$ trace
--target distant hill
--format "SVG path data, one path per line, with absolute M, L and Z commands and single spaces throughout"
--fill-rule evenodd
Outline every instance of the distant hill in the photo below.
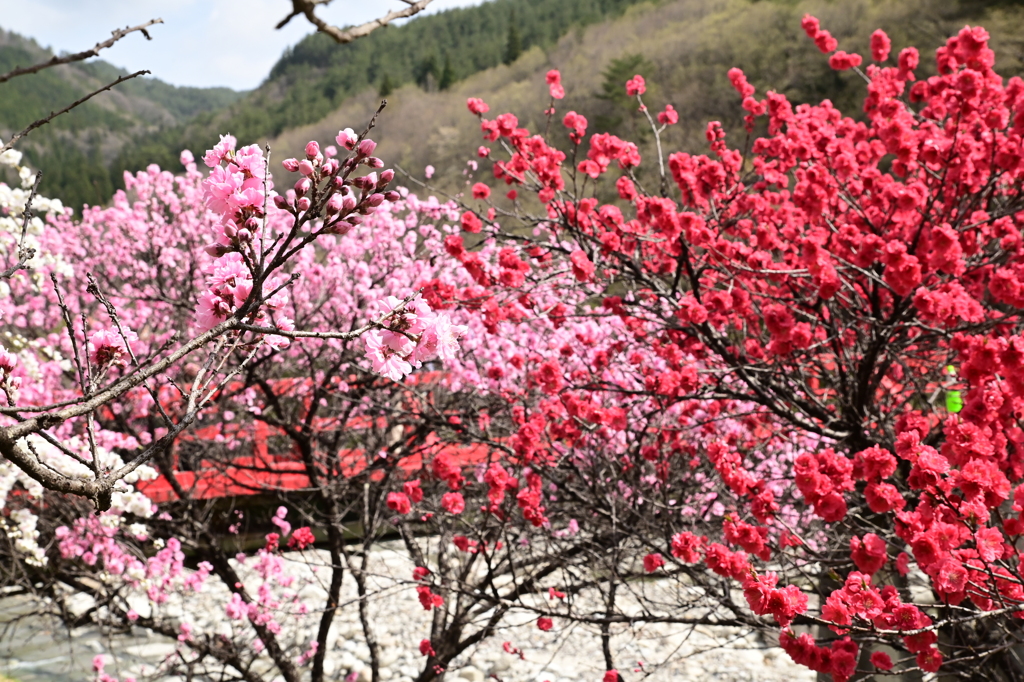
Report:
M 108 200 L 114 188 L 110 167 L 126 145 L 143 135 L 185 123 L 199 114 L 223 109 L 244 95 L 226 88 L 200 88 L 176 87 L 152 78 L 134 79 L 56 119 L 46 127 L 32 132 L 18 147 L 28 156 L 31 165 L 44 171 L 43 192 L 61 198 L 67 205 L 78 208 L 84 203 L 102 203 Z M 13 79 L 0 85 L 0 137 L 7 138 L 33 121 L 67 105 L 91 91 L 128 73 L 101 60 L 65 65 Z M 0 29 L 0 73 L 46 60 L 54 55 L 33 40 Z
M 65 185 L 48 191 L 70 205 L 92 190 L 92 203 L 105 201 L 125 169 L 134 171 L 153 163 L 178 171 L 180 150 L 187 148 L 198 154 L 216 142 L 218 133 L 233 133 L 244 143 L 270 141 L 277 154 L 295 153 L 308 139 L 332 140 L 339 128 L 362 126 L 384 93 L 390 103 L 375 135 L 383 158 L 417 174 L 429 163 L 439 169 L 433 183 L 447 191 L 460 191 L 467 179 L 467 159 L 480 142 L 479 131 L 464 107 L 467 96 L 481 96 L 491 104 L 491 115 L 514 110 L 532 130 L 543 129 L 548 96 L 543 73 L 559 67 L 568 92 L 553 127 L 569 109 L 585 114 L 591 122 L 590 132 L 610 131 L 639 138 L 650 155 L 651 135 L 622 88 L 626 79 L 639 72 L 649 80 L 647 100 L 653 110 L 671 102 L 680 113 L 680 123 L 665 133 L 666 148 L 705 151 L 704 129 L 708 120 L 722 120 L 734 144 L 743 144 L 739 99 L 725 75 L 733 65 L 742 68 L 761 93 L 769 89 L 786 93 L 794 102 L 817 102 L 828 97 L 847 114 L 858 114 L 865 86 L 853 72 L 835 73 L 800 28 L 800 16 L 810 11 L 839 39 L 841 48 L 867 55 L 869 34 L 880 26 L 892 37 L 895 52 L 910 44 L 922 49 L 921 77 L 934 70 L 933 50 L 966 23 L 984 25 L 991 33 L 1000 72 L 1007 76 L 1024 73 L 1024 7 L 1019 0 L 506 0 L 492 0 L 478 6 L 422 16 L 347 45 L 337 45 L 322 35 L 311 35 L 284 53 L 260 88 L 244 95 L 230 91 L 175 88 L 153 80 L 127 82 L 119 95 L 62 122 L 48 133 L 54 140 L 75 139 L 75 145 L 40 146 L 39 166 L 56 165 Z M 23 78 L 24 88 L 10 97 L 0 84 L 0 129 L 8 125 L 4 108 L 41 107 L 46 96 L 70 102 L 73 82 L 56 71 Z M 98 63 L 78 68 L 96 83 L 114 74 L 111 66 Z
M 311 34 L 284 53 L 260 87 L 224 111 L 196 118 L 184 126 L 171 127 L 126 149 L 115 163 L 116 169 L 137 169 L 149 163 L 176 164 L 180 148 L 204 149 L 217 141 L 217 133 L 230 132 L 243 142 L 265 141 L 293 128 L 319 121 L 357 94 L 367 90 L 383 95 L 409 83 L 428 92 L 444 92 L 468 76 L 505 63 L 514 62 L 523 51 L 533 48 L 549 49 L 568 33 L 621 14 L 631 6 L 656 0 L 490 0 L 479 5 L 419 16 L 400 26 L 389 26 L 352 43 L 339 45 L 323 34 Z
M 680 114 L 680 123 L 667 129 L 663 138 L 665 149 L 707 153 L 706 123 L 721 120 L 728 133 L 730 146 L 744 147 L 741 101 L 726 76 L 730 67 L 742 67 L 762 97 L 768 89 L 784 93 L 795 103 L 831 100 L 847 115 L 860 116 L 866 85 L 854 72 L 836 73 L 800 28 L 800 17 L 811 11 L 840 40 L 840 48 L 870 57 L 869 36 L 878 27 L 885 29 L 893 41 L 893 59 L 904 46 L 915 45 L 921 49 L 920 78 L 935 72 L 934 50 L 967 23 L 984 25 L 992 35 L 998 71 L 1006 77 L 1024 74 L 1024 4 L 1017 2 L 930 0 L 761 0 L 675 0 L 631 7 L 624 15 L 567 34 L 552 46 L 530 48 L 512 66 L 500 65 L 468 77 L 445 92 L 427 91 L 410 84 L 393 92 L 373 138 L 381 142 L 376 154 L 422 179 L 425 164 L 437 167 L 431 184 L 447 192 L 465 191 L 472 172 L 467 164 L 482 141 L 479 127 L 464 105 L 467 97 L 482 97 L 490 106 L 489 118 L 510 110 L 532 131 L 544 131 L 548 97 L 544 76 L 550 68 L 560 68 L 567 93 L 552 124 L 553 137 L 565 151 L 570 146 L 560 119 L 571 109 L 585 115 L 591 124 L 588 133 L 608 131 L 640 140 L 645 162 L 639 176 L 653 182 L 657 166 L 652 136 L 634 101 L 624 95 L 624 82 L 638 72 L 648 80 L 645 101 L 654 113 L 670 102 Z M 331 140 L 340 127 L 363 125 L 379 100 L 378 93 L 368 87 L 319 122 L 286 131 L 270 142 L 281 153 L 295 153 L 310 139 Z M 472 178 L 494 185 L 491 174 L 482 170 Z M 275 164 L 277 180 L 294 182 Z

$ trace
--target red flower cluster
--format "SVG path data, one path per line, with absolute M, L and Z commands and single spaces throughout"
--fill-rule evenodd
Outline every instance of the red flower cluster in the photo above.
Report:
M 495 176 L 536 193 L 547 212 L 534 220 L 536 239 L 517 231 L 486 262 L 449 236 L 445 245 L 484 290 L 508 289 L 508 300 L 530 299 L 542 278 L 564 276 L 563 285 L 602 303 L 599 309 L 549 299 L 543 310 L 556 331 L 576 312 L 615 317 L 623 340 L 594 358 L 600 376 L 573 368 L 573 348 L 513 364 L 539 403 L 514 409 L 515 430 L 506 444 L 531 469 L 524 488 L 508 484 L 506 469 L 492 464 L 485 477 L 493 512 L 513 489 L 523 516 L 538 526 L 546 520 L 543 477 L 588 439 L 588 428 L 637 440 L 616 465 L 656 486 L 689 475 L 706 486 L 722 526 L 693 531 L 669 528 L 669 551 L 644 555 L 644 571 L 658 571 L 668 556 L 742 583 L 749 608 L 786 628 L 811 607 L 799 586 L 800 571 L 826 557 L 845 578 L 815 609 L 841 638 L 826 646 L 784 630 L 780 642 L 796 661 L 841 681 L 855 673 L 863 637 L 910 652 L 922 670 L 958 669 L 956 656 L 939 652 L 939 629 L 960 632 L 950 621 L 936 621 L 892 587 L 877 587 L 894 574 L 924 573 L 937 600 L 998 624 L 1024 612 L 1018 539 L 1024 532 L 1024 285 L 1024 80 L 999 78 L 984 29 L 966 27 L 936 52 L 938 74 L 917 81 L 918 50 L 908 47 L 887 67 L 893 43 L 882 30 L 871 35 L 863 121 L 845 116 L 829 102 L 795 106 L 775 91 L 760 98 L 739 68 L 727 74 L 741 99 L 747 131 L 766 130 L 744 151 L 729 148 L 722 124 L 707 125 L 708 154 L 672 153 L 665 163 L 670 191 L 650 197 L 626 173 L 614 180 L 618 201 L 573 195 L 573 189 L 641 164 L 638 148 L 612 135 L 592 135 L 586 158 L 574 167 L 508 113 L 481 125 L 488 139 L 508 138 L 514 153 L 508 162 L 495 161 Z M 838 50 L 838 40 L 808 15 L 800 25 L 837 71 L 862 66 L 861 56 Z M 562 119 L 573 145 L 582 143 L 587 120 L 572 111 Z M 480 308 L 489 330 L 512 318 L 494 303 Z M 640 506 L 636 487 L 619 480 L 618 499 Z M 870 660 L 879 671 L 893 669 L 893 660 L 876 650 Z M 642 97 L 647 85 L 637 76 L 626 85 L 629 96 Z M 679 119 L 668 106 L 657 118 L 662 127 Z M 671 468 L 677 455 L 694 473 Z M 757 568 L 769 561 L 778 574 Z
M 309 527 L 302 527 L 294 530 L 288 543 L 288 547 L 294 549 L 303 550 L 315 543 L 315 537 Z

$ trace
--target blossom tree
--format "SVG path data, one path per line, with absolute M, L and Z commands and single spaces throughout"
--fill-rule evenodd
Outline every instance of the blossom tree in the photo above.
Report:
M 268 659 L 287 680 L 298 680 L 306 663 L 322 664 L 307 642 L 278 637 L 280 625 L 271 614 L 289 599 L 304 614 L 310 607 L 287 590 L 297 579 L 282 572 L 281 557 L 269 548 L 251 561 L 221 552 L 209 511 L 196 508 L 197 497 L 180 480 L 176 443 L 192 424 L 220 411 L 221 430 L 233 421 L 222 403 L 237 398 L 247 415 L 262 413 L 252 392 L 280 378 L 258 368 L 276 368 L 280 353 L 293 344 L 300 359 L 304 340 L 330 353 L 340 345 L 357 344 L 358 352 L 340 353 L 329 386 L 350 362 L 398 380 L 414 366 L 452 356 L 462 330 L 443 312 L 434 312 L 408 283 L 379 280 L 389 274 L 357 242 L 373 234 L 364 226 L 346 241 L 345 236 L 399 193 L 386 189 L 394 176 L 373 153 L 374 142 L 347 129 L 324 152 L 312 141 L 301 159 L 284 160 L 302 178 L 283 196 L 272 192 L 264 152 L 254 146 L 238 149 L 229 135 L 203 157 L 209 173 L 200 172 L 190 152 L 182 155 L 187 174 L 178 178 L 155 167 L 126 179 L 127 191 L 118 193 L 110 207 L 88 209 L 78 222 L 56 202 L 39 202 L 52 215 L 48 225 L 28 215 L 29 191 L 11 191 L 9 203 L 25 212 L 23 225 L 5 217 L 5 250 L 12 262 L 2 304 L 8 342 L 2 358 L 7 460 L 0 468 L 7 584 L 35 595 L 73 625 L 91 622 L 108 627 L 142 627 L 177 639 L 194 657 L 185 656 L 183 666 L 204 660 L 252 679 L 253 660 Z M 224 590 L 224 621 L 241 616 L 246 624 L 231 643 L 198 629 L 188 616 L 198 604 L 189 597 L 214 582 Z M 161 474 L 182 504 L 175 518 L 158 510 L 144 490 Z M 291 546 L 300 550 L 312 543 L 309 528 L 290 537 Z M 354 285 L 347 296 L 332 297 L 326 281 Z M 93 604 L 83 613 L 67 605 L 77 594 Z M 414 246 L 415 232 L 395 245 L 401 255 Z M 240 439 L 218 434 L 213 441 L 235 446 Z M 68 493 L 90 499 L 91 505 L 78 504 Z M 315 379 L 324 377 L 319 365 L 311 370 Z M 410 277 L 419 265 L 409 257 Z
M 318 680 L 336 672 L 331 633 L 341 611 L 357 610 L 374 680 L 382 673 L 374 605 L 392 592 L 378 593 L 372 554 L 397 534 L 411 562 L 398 587 L 418 596 L 426 620 L 411 647 L 420 646 L 422 681 L 440 678 L 458 657 L 494 633 L 511 611 L 527 612 L 543 630 L 552 628 L 548 595 L 603 550 L 603 539 L 577 533 L 573 510 L 545 512 L 540 479 L 500 441 L 514 429 L 514 411 L 479 363 L 496 338 L 472 308 L 494 309 L 470 273 L 444 250 L 459 229 L 456 206 L 397 192 L 378 202 L 372 193 L 392 176 L 372 170 L 339 183 L 343 189 L 326 200 L 325 217 L 305 228 L 319 237 L 290 258 L 284 287 L 278 286 L 262 317 L 244 319 L 242 330 L 271 337 L 270 343 L 234 342 L 203 363 L 184 361 L 179 378 L 151 392 L 140 390 L 96 413 L 92 430 L 103 462 L 136 461 L 142 449 L 150 458 L 113 490 L 110 507 L 97 515 L 74 499 L 46 492 L 14 467 L 5 469 L 5 506 L 18 528 L 8 527 L 3 557 L 13 570 L 4 582 L 32 594 L 72 626 L 90 623 L 112 632 L 139 627 L 175 640 L 179 653 L 155 672 Z M 205 156 L 208 175 L 185 153 L 186 175 L 177 177 L 154 167 L 130 177 L 109 208 L 87 209 L 79 221 L 63 215 L 41 229 L 39 248 L 67 278 L 84 271 L 91 291 L 58 299 L 54 320 L 38 314 L 51 290 L 28 278 L 14 279 L 5 314 L 29 338 L 70 319 L 110 319 L 110 326 L 75 338 L 89 348 L 89 370 L 99 375 L 131 371 L 133 356 L 171 336 L 220 324 L 247 295 L 253 280 L 230 240 L 249 243 L 241 213 L 228 225 L 216 207 L 246 189 L 224 192 L 224 156 L 247 163 L 227 138 Z M 268 228 L 292 222 L 308 201 L 319 168 L 336 169 L 338 149 L 361 145 L 353 132 L 341 131 L 334 147 L 307 146 L 305 160 L 286 159 L 283 166 L 301 174 L 294 191 L 266 204 Z M 525 319 L 501 340 L 502 348 L 529 345 L 557 354 L 567 332 Z M 21 352 L 19 364 L 53 374 L 52 387 L 69 371 L 72 337 L 49 332 L 61 355 Z M 210 489 L 274 499 L 275 514 L 218 503 Z M 192 405 L 192 386 L 216 362 L 230 369 Z M 54 465 L 71 468 L 50 440 L 31 439 L 33 451 Z M 87 451 L 89 432 L 69 430 L 60 445 Z M 358 604 L 339 603 L 346 575 L 355 582 Z M 193 414 L 195 433 L 176 426 Z M 567 292 L 535 293 L 553 301 Z M 220 234 L 213 245 L 201 236 Z
M 967 27 L 936 52 L 938 75 L 917 81 L 918 51 L 908 46 L 896 55 L 881 30 L 872 35 L 870 66 L 807 15 L 802 26 L 835 69 L 863 77 L 868 95 L 860 118 L 845 117 L 829 103 L 793 105 L 777 92 L 758 93 L 737 68 L 728 73 L 746 113 L 747 141 L 731 150 L 721 124 L 708 124 L 709 156 L 664 152 L 659 135 L 679 118 L 671 107 L 649 112 L 643 77 L 624 84 L 653 128 L 656 161 L 643 168 L 639 146 L 609 134 L 590 135 L 585 116 L 568 111 L 558 141 L 529 133 L 510 112 L 489 120 L 486 102 L 468 100 L 488 143 L 477 152 L 509 188 L 503 199 L 481 182 L 457 206 L 394 191 L 366 136 L 341 130 L 334 147 L 306 146 L 304 158 L 283 161 L 299 180 L 285 195 L 272 194 L 263 152 L 226 138 L 205 156 L 208 176 L 185 154 L 186 176 L 176 178 L 155 168 L 130 178 L 110 208 L 8 229 L 9 288 L 0 305 L 10 329 L 1 385 L 8 400 L 1 432 L 8 583 L 36 593 L 73 621 L 149 629 L 179 642 L 164 672 L 248 679 L 325 679 L 330 632 L 347 572 L 355 583 L 359 621 L 376 680 L 382 667 L 375 637 L 373 551 L 400 540 L 409 561 L 407 588 L 423 606 L 420 681 L 439 679 L 466 649 L 491 635 L 513 611 L 529 613 L 542 633 L 578 623 L 598 629 L 608 682 L 624 679 L 609 643 L 615 626 L 647 622 L 732 626 L 772 633 L 795 661 L 833 679 L 922 671 L 998 681 L 1021 676 L 1014 649 L 1024 593 L 1017 546 L 1021 525 L 1021 267 L 1023 80 L 998 77 L 984 29 Z M 241 514 L 211 501 L 217 486 L 270 496 L 276 512 Z M 565 89 L 554 70 L 546 75 L 552 118 Z M 28 226 L 44 260 L 24 272 Z M 92 599 L 84 613 L 67 609 L 72 593 Z M 92 498 L 92 510 L 44 489 Z M 146 496 L 163 490 L 163 511 Z M 673 585 L 669 600 L 652 585 Z
M 655 130 L 656 167 L 641 178 L 638 146 L 608 134 L 593 134 L 585 146 L 586 118 L 572 111 L 564 115 L 570 156 L 507 113 L 488 120 L 486 103 L 471 98 L 468 108 L 479 117 L 496 178 L 513 187 L 503 202 L 483 186 L 473 194 L 487 205 L 465 203 L 461 236 L 449 240 L 449 251 L 493 295 L 560 324 L 567 319 L 617 321 L 623 331 L 576 367 L 579 346 L 567 345 L 559 357 L 522 353 L 522 378 L 551 397 L 520 413 L 512 440 L 540 478 L 570 488 L 592 433 L 605 440 L 624 422 L 634 437 L 627 454 L 608 464 L 605 480 L 622 482 L 618 491 L 575 487 L 585 504 L 602 509 L 615 494 L 643 522 L 628 523 L 635 554 L 619 558 L 619 566 L 642 558 L 645 570 L 686 572 L 707 585 L 716 574 L 743 588 L 749 622 L 775 631 L 794 660 L 840 681 L 861 673 L 941 672 L 976 679 L 1013 679 L 1021 673 L 1012 650 L 1024 587 L 1018 563 L 1020 454 L 1020 273 L 1023 80 L 999 78 L 984 29 L 967 27 L 936 52 L 938 75 L 917 81 L 918 51 L 908 46 L 892 58 L 890 40 L 881 30 L 872 35 L 871 65 L 844 51 L 814 17 L 806 16 L 802 26 L 837 71 L 855 71 L 867 88 L 862 120 L 846 117 L 829 103 L 794 106 L 775 91 L 760 98 L 738 68 L 728 73 L 746 112 L 747 142 L 732 150 L 719 123 L 706 127 L 711 155 L 663 154 L 658 134 L 679 119 L 670 107 L 653 116 L 642 102 L 647 84 L 638 75 L 625 85 Z M 709 473 L 715 480 L 707 506 L 696 507 L 665 495 L 679 479 Z M 533 301 L 529 288 L 558 276 L 587 300 Z M 515 305 L 491 305 L 482 316 L 498 330 L 520 311 Z M 579 523 L 588 531 L 619 520 L 598 515 Z M 494 378 L 517 364 L 511 355 L 495 359 Z M 489 261 L 472 245 L 495 243 L 501 256 Z M 534 215 L 518 193 L 536 195 L 545 211 Z M 553 117 L 561 80 L 549 73 Z M 623 616 L 634 622 L 657 616 L 643 609 Z M 818 636 L 791 629 L 818 625 Z M 615 201 L 604 189 L 614 173 Z M 720 606 L 737 607 L 723 591 Z

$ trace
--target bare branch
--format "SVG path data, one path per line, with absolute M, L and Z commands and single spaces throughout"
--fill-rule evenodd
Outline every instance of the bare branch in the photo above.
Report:
M 142 70 L 132 74 L 118 78 L 117 80 L 88 94 L 70 105 L 59 111 L 50 113 L 47 117 L 40 119 L 30 124 L 27 128 L 16 134 L 0 149 L 0 154 L 12 148 L 15 143 L 33 130 L 39 128 L 58 116 L 63 114 L 80 105 L 87 101 L 96 95 L 108 90 L 121 83 L 139 76 L 152 73 L 147 70 Z
M 13 265 L 6 270 L 0 273 L 0 279 L 9 279 L 17 272 L 22 269 L 26 268 L 28 262 L 35 254 L 35 250 L 24 246 L 25 239 L 29 223 L 32 218 L 32 204 L 36 196 L 42 175 L 42 171 L 38 171 L 25 206 L 22 217 L 22 228 L 17 250 L 18 262 Z
M 163 19 L 157 18 L 140 25 L 112 31 L 112 36 L 108 40 L 98 43 L 91 49 L 76 53 L 60 56 L 55 56 L 49 60 L 29 67 L 20 67 L 0 76 L 0 83 L 3 83 L 15 77 L 35 73 L 50 67 L 84 60 L 98 55 L 101 50 L 113 46 L 117 41 L 134 32 L 141 32 L 148 41 L 152 39 L 146 29 L 155 24 L 163 23 Z
M 381 17 L 347 29 L 341 29 L 332 25 L 315 15 L 315 9 L 318 4 L 326 4 L 325 0 L 292 0 L 293 6 L 292 12 L 275 27 L 279 29 L 286 25 L 294 17 L 302 14 L 321 32 L 325 33 L 338 43 L 344 44 L 366 36 L 375 30 L 384 27 L 396 20 L 413 16 L 422 12 L 433 0 L 401 0 L 408 5 L 406 8 L 392 11 Z

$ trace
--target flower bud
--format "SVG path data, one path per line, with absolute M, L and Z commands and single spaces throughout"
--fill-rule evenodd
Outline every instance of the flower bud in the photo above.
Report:
M 358 137 L 351 128 L 347 128 L 341 131 L 340 131 L 336 138 L 336 143 L 349 150 L 352 150 L 355 146 Z
M 383 171 L 380 175 L 380 181 L 378 186 L 381 187 L 388 185 L 393 179 L 395 175 L 395 171 L 392 169 L 388 169 Z
M 238 232 L 237 228 L 231 224 L 226 224 L 223 229 L 224 235 L 230 239 L 234 239 Z
M 251 241 L 252 237 L 252 233 L 247 229 L 243 228 L 238 231 L 237 237 L 240 242 L 245 243 Z
M 311 200 L 307 197 L 303 197 L 298 200 L 297 204 L 299 211 L 308 211 L 311 205 Z
M 254 231 L 259 228 L 259 221 L 255 218 L 251 217 L 245 221 L 245 227 L 251 231 Z
M 275 206 L 280 209 L 284 209 L 287 207 L 288 203 L 284 196 L 276 195 L 273 199 Z
M 296 182 L 294 186 L 295 191 L 298 196 L 302 196 L 306 194 L 312 188 L 312 183 L 309 178 L 303 178 Z
M 358 153 L 360 156 L 367 157 L 371 156 L 376 148 L 377 143 L 369 139 L 364 139 L 358 146 Z
M 290 172 L 294 172 L 298 171 L 299 165 L 299 161 L 294 158 L 290 158 L 283 161 L 282 165 L 286 170 Z
M 389 191 L 384 194 L 386 200 L 390 202 L 395 202 L 399 200 L 401 195 L 396 191 Z
M 335 157 L 338 153 L 337 148 L 331 145 L 324 149 L 324 153 L 326 157 L 331 158 Z
M 351 195 L 344 196 L 342 206 L 344 211 L 348 212 L 354 210 L 357 204 L 355 197 Z
M 209 255 L 213 257 L 220 257 L 226 254 L 228 251 L 227 247 L 219 244 L 212 244 L 204 247 L 204 251 Z
M 367 200 L 368 204 L 373 207 L 377 207 L 384 202 L 385 198 L 384 194 L 379 193 L 375 193 L 370 196 Z
M 305 147 L 305 152 L 307 159 L 312 160 L 316 158 L 320 153 L 320 148 L 318 142 L 314 141 L 309 141 Z
M 346 221 L 341 221 L 330 226 L 326 231 L 329 234 L 345 235 L 351 228 L 352 224 Z
M 374 172 L 372 172 L 363 177 L 363 184 L 364 188 L 371 190 L 377 187 L 378 179 L 378 175 Z
M 332 182 L 332 186 L 337 190 L 341 190 L 346 188 L 345 181 L 342 177 L 335 177 Z
M 333 215 L 339 213 L 344 207 L 344 200 L 341 194 L 333 194 L 330 198 L 326 206 L 326 211 L 328 215 Z
M 384 164 L 383 160 L 377 157 L 369 157 L 365 162 L 368 167 L 373 168 L 381 168 Z
M 354 225 L 358 225 L 362 223 L 363 219 L 361 215 L 357 214 L 354 214 L 347 217 L 348 222 L 352 223 Z
M 312 164 L 309 160 L 303 160 L 298 164 L 298 169 L 301 174 L 305 176 L 310 176 L 314 173 L 314 168 Z
M 337 171 L 340 166 L 339 162 L 335 159 L 329 159 L 322 167 L 322 173 L 326 175 L 333 175 Z

